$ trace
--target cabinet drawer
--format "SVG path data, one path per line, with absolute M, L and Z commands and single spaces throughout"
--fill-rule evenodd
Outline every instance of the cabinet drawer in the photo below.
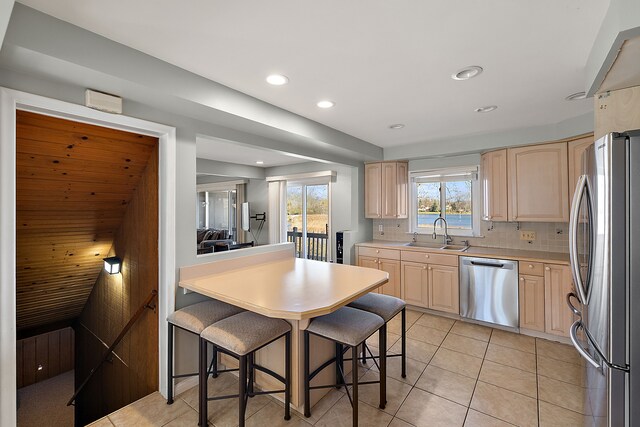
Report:
M 519 261 L 519 275 L 525 275 L 544 276 L 544 264 L 542 263 L 535 262 Z
M 424 263 L 443 265 L 452 266 L 458 266 L 458 255 L 451 255 L 428 252 L 412 251 L 401 251 L 401 256 L 403 261 L 417 262 Z
M 358 250 L 359 256 L 365 256 L 383 258 L 395 260 L 400 260 L 400 250 L 378 248 L 366 247 L 361 246 Z

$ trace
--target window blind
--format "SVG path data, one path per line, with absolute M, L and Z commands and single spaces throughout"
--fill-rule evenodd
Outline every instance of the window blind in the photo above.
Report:
M 415 172 L 411 172 L 411 180 L 416 183 L 447 182 L 459 181 L 476 180 L 478 179 L 478 167 L 457 168 L 453 169 L 452 168 Z

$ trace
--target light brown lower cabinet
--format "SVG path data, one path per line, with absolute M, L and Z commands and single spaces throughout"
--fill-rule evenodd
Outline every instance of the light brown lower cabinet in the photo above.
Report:
M 379 293 L 392 296 L 399 298 L 401 297 L 400 280 L 400 261 L 396 260 L 379 259 L 378 264 L 380 270 L 385 271 L 389 274 L 389 281 L 384 285 L 379 288 L 378 287 Z
M 441 265 L 410 262 L 402 262 L 402 280 L 404 292 L 404 300 L 409 304 L 413 305 L 451 313 L 459 314 L 459 290 L 458 267 L 452 266 Z
M 574 316 L 566 303 L 566 295 L 573 291 L 572 275 L 568 266 L 546 264 L 544 276 L 545 290 L 545 332 L 556 335 L 563 336 L 568 336 L 568 331 L 574 320 Z
M 402 262 L 402 280 L 404 292 L 404 299 L 406 303 L 421 307 L 428 307 L 429 303 L 428 296 L 428 275 L 427 264 L 411 262 Z
M 544 332 L 545 330 L 545 289 L 543 276 L 520 275 L 519 280 L 519 298 L 520 320 L 520 328 Z
M 573 290 L 572 278 L 569 267 L 564 265 L 529 263 L 520 262 L 520 270 L 531 274 L 521 274 L 519 280 L 520 328 L 547 333 L 559 336 L 568 337 L 568 331 L 575 318 L 566 303 L 566 295 Z M 538 270 L 537 265 L 545 267 Z
M 374 291 L 375 292 L 400 298 L 401 297 L 400 282 L 400 261 L 382 258 L 367 256 L 358 256 L 358 266 L 377 269 L 388 272 L 389 274 L 389 280 L 385 285 L 381 286 Z

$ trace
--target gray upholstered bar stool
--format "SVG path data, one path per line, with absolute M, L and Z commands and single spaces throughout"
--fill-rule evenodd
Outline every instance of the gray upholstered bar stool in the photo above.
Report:
M 233 315 L 243 312 L 244 310 L 238 307 L 216 300 L 209 300 L 185 307 L 172 313 L 167 318 L 168 326 L 168 391 L 167 404 L 173 404 L 173 379 L 199 375 L 199 372 L 194 373 L 175 375 L 173 371 L 174 331 L 176 327 L 199 336 L 206 327 L 218 321 Z M 217 354 L 214 350 L 214 354 L 211 363 L 213 376 L 217 377 Z
M 396 297 L 374 293 L 369 293 L 348 304 L 348 306 L 376 314 L 382 318 L 386 324 L 398 314 L 401 313 L 401 354 L 387 354 L 386 357 L 401 357 L 401 377 L 406 378 L 406 302 Z M 373 359 L 375 364 L 377 359 L 368 348 L 365 341 L 362 347 L 362 362 L 365 363 L 367 359 Z M 370 357 L 365 356 L 367 351 L 369 351 Z
M 207 402 L 211 400 L 218 400 L 237 397 L 239 401 L 239 416 L 238 423 L 239 427 L 244 427 L 247 398 L 260 394 L 284 393 L 285 399 L 285 409 L 284 420 L 290 420 L 291 353 L 291 324 L 285 320 L 266 317 L 249 311 L 245 311 L 217 322 L 203 330 L 200 337 L 199 371 L 200 375 L 199 402 L 199 426 L 206 426 L 208 417 L 207 410 Z M 238 359 L 239 363 L 239 391 L 237 395 L 230 395 L 209 397 L 207 389 L 207 343 L 212 343 L 217 351 L 227 354 Z M 255 364 L 255 352 L 283 337 L 285 337 L 285 374 L 282 376 L 265 367 Z M 284 390 L 275 390 L 255 392 L 253 385 L 256 370 L 262 371 L 284 384 Z
M 375 314 L 345 306 L 332 313 L 312 319 L 308 327 L 304 332 L 304 393 L 305 397 L 304 410 L 305 417 L 311 417 L 310 402 L 310 390 L 317 389 L 352 385 L 352 396 L 345 387 L 352 406 L 352 423 L 354 427 L 358 425 L 358 385 L 380 383 L 380 394 L 379 407 L 384 410 L 386 403 L 386 324 L 382 318 Z M 358 348 L 369 337 L 380 329 L 379 339 L 380 347 L 380 380 L 358 383 Z M 335 356 L 322 364 L 314 371 L 310 372 L 310 334 L 334 341 L 336 345 Z M 336 367 L 336 383 L 330 385 L 310 386 L 310 381 L 321 371 L 335 362 Z M 344 360 L 352 360 L 352 383 L 348 384 L 345 379 L 343 366 Z M 353 356 L 349 359 L 344 359 L 344 353 L 350 348 Z

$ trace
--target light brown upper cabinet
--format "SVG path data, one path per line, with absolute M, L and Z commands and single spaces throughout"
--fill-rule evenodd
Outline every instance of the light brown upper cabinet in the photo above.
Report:
M 365 165 L 365 218 L 380 218 L 384 219 L 395 218 L 408 218 L 408 162 L 381 162 L 379 163 L 370 163 Z
M 481 158 L 481 167 L 483 202 L 483 214 L 482 219 L 490 221 L 508 221 L 507 208 L 508 205 L 507 200 L 508 189 L 507 180 L 507 150 L 503 149 L 483 154 Z
M 568 163 L 566 142 L 562 142 L 507 149 L 509 175 L 508 179 L 509 211 L 508 216 L 510 221 L 568 222 L 569 218 Z
M 569 200 L 571 201 L 578 179 L 582 173 L 582 155 L 588 146 L 589 146 L 594 142 L 593 135 L 590 135 L 585 137 L 569 141 L 568 144 L 568 162 L 569 184 Z
M 382 218 L 382 163 L 371 163 L 365 165 L 365 218 Z

